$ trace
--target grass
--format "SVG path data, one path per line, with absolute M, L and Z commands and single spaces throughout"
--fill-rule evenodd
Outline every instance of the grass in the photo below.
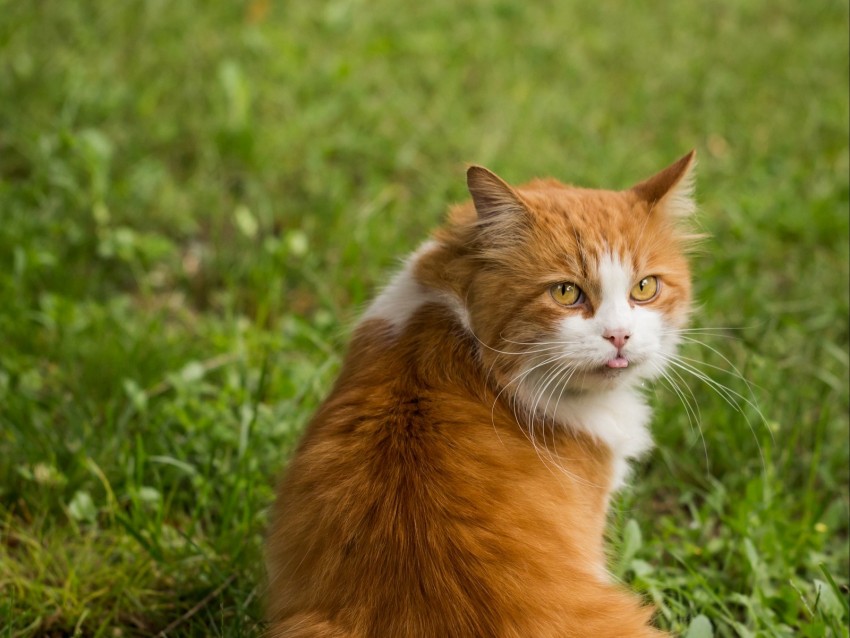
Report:
M 693 427 L 676 393 L 660 384 L 655 390 L 657 450 L 614 506 L 612 568 L 659 607 L 659 625 L 687 636 L 848 636 L 848 529 L 848 7 L 840 2 L 726 0 L 707 6 L 663 0 L 649 10 L 638 3 L 433 1 L 415 7 L 402 2 L 347 0 L 312 3 L 142 1 L 102 4 L 0 0 L 0 456 L 0 636 L 252 636 L 261 632 L 262 536 L 274 478 L 340 365 L 350 321 L 397 261 L 439 223 L 447 203 L 464 197 L 464 162 L 483 162 L 513 182 L 544 174 L 591 186 L 625 187 L 697 147 L 702 227 L 713 236 L 694 260 L 698 326 L 721 329 L 683 351 L 747 401 L 689 380 L 701 427 Z

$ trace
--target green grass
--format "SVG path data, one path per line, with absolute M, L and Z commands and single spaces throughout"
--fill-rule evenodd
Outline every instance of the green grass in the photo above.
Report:
M 694 429 L 674 392 L 660 384 L 655 392 L 657 449 L 614 508 L 612 568 L 659 606 L 659 625 L 690 636 L 847 636 L 848 525 L 848 8 L 845 3 L 737 0 L 709 4 L 590 2 L 402 2 L 349 0 L 315 3 L 133 1 L 114 3 L 0 1 L 0 566 L 0 636 L 251 636 L 261 631 L 262 536 L 274 478 L 339 366 L 351 320 L 397 261 L 439 223 L 448 202 L 464 197 L 464 163 L 483 162 L 513 182 L 544 174 L 590 186 L 627 187 L 694 147 L 699 151 L 700 225 L 713 236 L 694 260 L 698 327 L 722 327 L 723 335 L 701 337 L 729 361 L 704 347 L 688 346 L 684 354 L 727 369 L 733 364 L 751 384 L 711 368 L 712 376 L 761 407 L 736 399 L 737 410 L 703 383 L 689 381 L 702 426 Z

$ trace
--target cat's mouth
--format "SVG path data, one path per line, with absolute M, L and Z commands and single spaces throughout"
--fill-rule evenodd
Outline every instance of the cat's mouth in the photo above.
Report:
M 625 356 L 619 355 L 609 360 L 605 363 L 605 367 L 609 369 L 623 369 L 629 367 L 629 361 Z

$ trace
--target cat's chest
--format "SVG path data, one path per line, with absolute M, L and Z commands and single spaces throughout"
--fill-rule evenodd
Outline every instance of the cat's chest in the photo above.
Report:
M 611 459 L 611 489 L 616 490 L 624 485 L 629 473 L 629 462 L 640 457 L 652 448 L 652 440 L 648 426 L 651 412 L 640 392 L 633 388 L 623 387 L 604 392 L 564 395 L 547 406 L 546 414 L 533 416 L 541 422 L 546 418 L 550 425 L 586 435 L 609 450 Z

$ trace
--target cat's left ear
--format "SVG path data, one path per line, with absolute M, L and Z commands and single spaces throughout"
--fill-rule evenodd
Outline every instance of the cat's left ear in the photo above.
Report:
M 691 215 L 697 209 L 693 196 L 696 159 L 696 150 L 691 150 L 688 154 L 650 178 L 630 188 L 641 199 L 648 203 L 651 210 L 662 210 L 668 215 L 679 218 Z
M 481 166 L 473 165 L 467 169 L 467 185 L 473 201 L 479 220 L 491 222 L 500 218 L 513 217 L 518 213 L 522 213 L 525 209 L 517 193 L 503 180 L 493 172 Z

